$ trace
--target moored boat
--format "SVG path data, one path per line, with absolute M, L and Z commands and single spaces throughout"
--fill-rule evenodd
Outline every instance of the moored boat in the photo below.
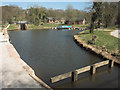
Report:
M 63 29 L 67 29 L 72 30 L 73 28 L 73 26 L 58 26 L 57 28 L 58 30 Z

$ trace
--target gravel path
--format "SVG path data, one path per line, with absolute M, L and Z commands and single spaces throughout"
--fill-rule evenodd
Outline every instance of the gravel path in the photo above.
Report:
M 120 30 L 116 30 L 112 32 L 111 31 L 111 35 L 115 37 L 120 38 Z

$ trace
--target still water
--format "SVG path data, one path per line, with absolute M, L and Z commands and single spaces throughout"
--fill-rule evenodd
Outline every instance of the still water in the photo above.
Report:
M 97 88 L 95 87 L 102 88 L 117 88 L 118 86 L 118 75 L 119 77 L 118 71 L 120 70 L 119 66 L 115 65 L 116 66 L 112 68 L 114 69 L 109 69 L 108 66 L 106 66 L 97 69 L 97 72 L 93 78 L 88 72 L 79 75 L 78 79 L 79 80 L 73 83 L 70 78 L 54 83 L 50 83 L 50 78 L 54 76 L 78 69 L 85 66 L 90 65 L 94 63 L 102 61 L 103 59 L 93 54 L 88 51 L 86 51 L 81 48 L 75 43 L 73 39 L 73 35 L 81 31 L 76 31 L 58 30 L 60 31 L 54 30 L 29 30 L 27 31 L 10 31 L 9 33 L 11 41 L 12 45 L 13 44 L 23 60 L 34 69 L 37 76 L 45 82 L 45 83 L 54 88 L 87 88 Z

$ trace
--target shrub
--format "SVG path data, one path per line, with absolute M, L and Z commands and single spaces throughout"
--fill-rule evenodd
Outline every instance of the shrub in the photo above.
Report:
M 42 25 L 44 25 L 44 22 L 39 23 Z

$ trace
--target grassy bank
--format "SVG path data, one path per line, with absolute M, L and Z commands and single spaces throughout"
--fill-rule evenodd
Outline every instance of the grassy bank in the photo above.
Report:
M 61 24 L 47 24 L 36 26 L 33 24 L 29 24 L 28 27 L 30 29 L 36 29 L 47 28 L 58 27 L 59 25 L 63 25 Z M 72 25 L 70 26 L 79 27 L 87 27 L 89 25 Z
M 87 27 L 90 25 L 71 25 L 74 27 L 84 27 L 82 28 Z
M 2 24 L 2 29 L 6 28 L 8 24 Z
M 28 24 L 28 30 L 31 29 L 49 29 L 53 27 L 58 27 L 59 25 L 63 25 L 61 24 L 56 24 L 52 23 L 54 24 L 45 24 L 37 26 L 33 24 Z M 7 29 L 10 30 L 18 29 L 18 25 L 16 24 L 10 24 L 10 27 Z M 79 27 L 80 29 L 80 27 L 84 28 L 85 27 L 89 27 L 89 25 L 70 25 L 74 27 Z M 115 27 L 104 28 L 104 30 L 116 30 L 116 27 L 118 26 L 113 26 Z M 2 24 L 3 28 L 7 27 L 8 24 L 3 24 L 3 26 Z M 69 24 L 68 26 L 70 26 Z
M 33 24 L 28 24 L 28 30 L 31 29 L 49 29 L 53 27 L 57 27 L 63 24 L 56 24 L 52 23 L 54 24 L 45 24 L 37 26 Z M 7 29 L 10 30 L 18 29 L 18 25 L 16 24 L 10 24 L 10 27 Z M 76 27 L 84 27 L 82 28 L 87 27 L 90 25 L 72 25 L 70 26 Z M 7 27 L 8 24 L 6 24 L 2 26 L 5 27 L 3 28 Z M 69 26 L 71 25 L 67 25 Z
M 90 43 L 94 42 L 92 40 L 92 36 L 95 35 L 97 36 L 96 42 L 94 44 L 90 44 L 93 45 L 97 48 L 104 50 L 112 54 L 116 55 L 120 57 L 120 48 L 119 50 L 120 44 L 119 45 L 120 39 L 117 38 L 110 35 L 110 31 L 106 31 L 94 30 L 94 33 L 90 34 L 89 31 L 85 31 L 79 35 L 79 39 L 80 37 L 85 43 L 92 42 Z
M 28 29 L 36 29 L 47 28 L 56 27 L 60 25 L 61 24 L 47 24 L 36 26 L 33 24 L 28 24 Z
M 10 24 L 9 28 L 7 29 L 9 30 L 13 30 L 11 29 L 15 30 L 13 29 L 18 29 L 18 25 L 14 24 Z

